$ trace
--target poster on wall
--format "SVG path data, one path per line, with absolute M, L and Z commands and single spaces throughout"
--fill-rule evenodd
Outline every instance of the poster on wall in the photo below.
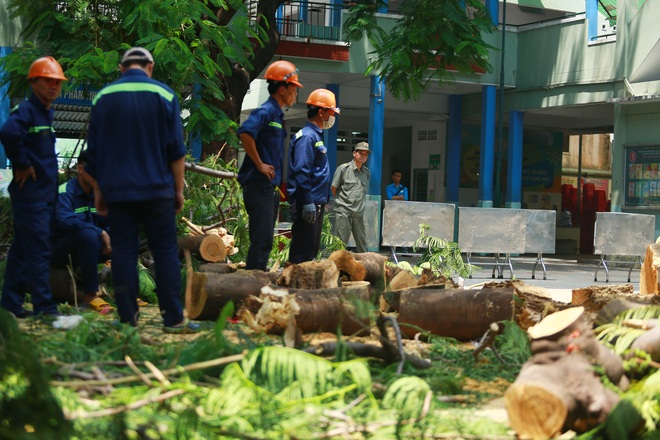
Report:
M 625 146 L 625 205 L 631 207 L 654 206 L 660 206 L 660 177 L 659 173 L 660 163 L 660 145 L 647 145 L 643 146 Z

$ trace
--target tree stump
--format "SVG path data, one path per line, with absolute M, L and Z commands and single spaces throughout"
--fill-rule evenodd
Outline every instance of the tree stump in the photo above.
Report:
M 619 399 L 616 393 L 604 386 L 595 372 L 594 365 L 601 365 L 611 382 L 626 390 L 629 381 L 623 373 L 622 360 L 610 350 L 596 340 L 591 330 L 591 325 L 585 319 L 585 309 L 579 306 L 551 314 L 536 325 L 528 329 L 532 356 L 523 366 L 517 378 L 505 393 L 505 404 L 511 425 L 520 438 L 548 439 L 568 430 L 584 432 L 603 422 Z
M 177 242 L 178 244 L 179 252 L 181 252 L 185 249 L 190 251 L 195 255 L 204 261 L 215 263 L 222 261 L 226 258 L 226 247 L 224 241 L 220 236 L 213 234 L 207 234 L 203 235 L 197 235 L 178 238 Z

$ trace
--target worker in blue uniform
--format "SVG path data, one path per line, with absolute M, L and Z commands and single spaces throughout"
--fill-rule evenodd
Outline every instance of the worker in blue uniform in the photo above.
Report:
M 14 108 L 0 130 L 0 141 L 4 147 L 7 158 L 11 161 L 13 177 L 8 189 L 10 196 L 13 215 L 14 237 L 8 255 L 0 306 L 20 319 L 34 314 L 58 316 L 57 305 L 53 299 L 49 283 L 49 262 L 51 253 L 50 234 L 50 223 L 57 194 L 58 165 L 55 149 L 55 135 L 53 127 L 54 113 L 52 103 L 60 94 L 63 81 L 67 80 L 59 63 L 53 57 L 42 57 L 33 62 L 27 75 L 32 92 L 31 97 Z M 25 293 L 31 293 L 33 310 L 29 311 L 24 308 Z
M 101 314 L 108 314 L 112 309 L 111 305 L 98 295 L 99 289 L 98 264 L 107 261 L 110 257 L 112 249 L 107 218 L 99 215 L 95 207 L 93 187 L 93 181 L 84 168 L 87 163 L 87 153 L 84 149 L 79 155 L 77 161 L 77 176 L 59 186 L 53 226 L 51 267 L 66 268 L 69 264 L 78 269 L 84 294 L 82 303 Z
M 139 233 L 142 226 L 155 262 L 156 291 L 163 320 L 163 331 L 169 333 L 187 333 L 199 331 L 198 326 L 184 318 L 180 295 L 181 286 L 180 263 L 178 256 L 175 215 L 183 208 L 183 193 L 186 147 L 184 143 L 179 102 L 171 88 L 153 79 L 154 58 L 146 48 L 134 47 L 125 52 L 119 66 L 122 77 L 99 91 L 93 100 L 88 131 L 88 163 L 85 169 L 93 179 L 96 208 L 100 215 L 107 213 L 112 237 L 112 271 L 115 299 L 120 322 L 136 327 L 139 315 L 137 299 L 138 291 L 138 277 Z
M 308 121 L 304 127 L 295 134 L 290 144 L 287 181 L 287 192 L 293 221 L 289 255 L 289 261 L 296 264 L 315 259 L 319 253 L 325 205 L 328 204 L 330 191 L 330 171 L 326 147 L 323 140 L 323 130 L 331 128 L 334 124 L 336 116 L 340 113 L 334 93 L 325 89 L 317 89 L 310 94 L 306 102 Z
M 243 190 L 244 204 L 249 217 L 248 229 L 250 241 L 246 264 L 247 269 L 266 270 L 269 255 L 272 247 L 279 195 L 278 187 L 282 181 L 284 146 L 285 136 L 283 107 L 291 107 L 295 102 L 298 88 L 303 86 L 298 80 L 298 71 L 295 65 L 287 61 L 279 60 L 269 65 L 264 76 L 268 84 L 269 99 L 253 112 L 237 131 L 246 154 L 238 174 L 238 180 Z

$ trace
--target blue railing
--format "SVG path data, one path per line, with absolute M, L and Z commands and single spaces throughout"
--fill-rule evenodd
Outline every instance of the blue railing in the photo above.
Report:
M 276 16 L 276 23 L 281 36 L 300 38 L 337 41 L 341 40 L 340 28 L 341 22 L 341 11 L 347 7 L 342 4 L 333 4 L 316 2 L 294 1 L 290 1 L 279 7 Z M 248 10 L 251 20 L 256 21 L 256 11 L 257 1 L 249 0 L 247 3 Z

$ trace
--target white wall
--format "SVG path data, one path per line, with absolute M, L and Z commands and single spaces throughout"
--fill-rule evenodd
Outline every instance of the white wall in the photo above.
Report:
M 429 169 L 429 163 L 430 155 L 437 154 L 441 155 L 439 170 L 429 170 L 427 192 L 427 201 L 432 202 L 444 202 L 445 190 L 444 180 L 445 176 L 446 154 L 446 122 L 417 122 L 412 124 L 412 149 L 411 168 L 408 172 L 412 179 L 414 169 Z M 420 140 L 420 132 L 426 132 L 427 140 Z M 435 139 L 428 140 L 429 134 L 435 131 Z M 414 181 L 411 184 L 411 191 L 415 192 Z

